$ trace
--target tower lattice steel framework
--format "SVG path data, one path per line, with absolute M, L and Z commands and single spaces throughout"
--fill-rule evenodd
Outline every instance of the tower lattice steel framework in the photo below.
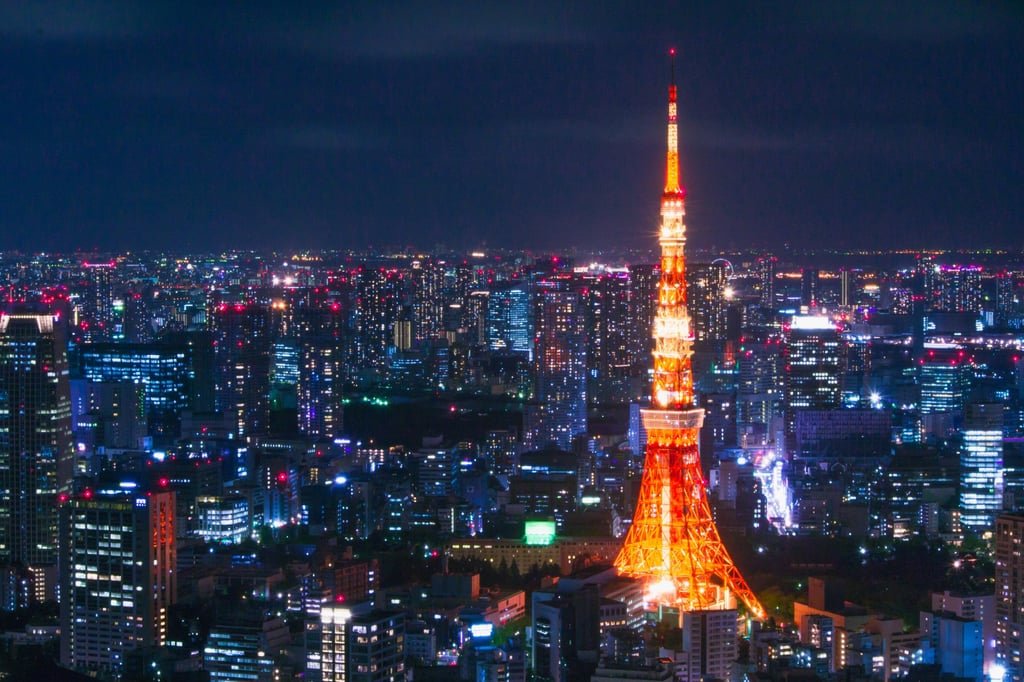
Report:
M 666 181 L 661 203 L 660 243 L 662 255 L 657 311 L 652 334 L 655 341 L 652 408 L 640 412 L 648 436 L 642 481 L 634 519 L 614 564 L 621 574 L 643 579 L 648 602 L 685 611 L 733 608 L 738 597 L 755 617 L 764 618 L 764 610 L 734 564 L 721 539 L 711 513 L 698 453 L 698 438 L 705 411 L 693 407 L 692 346 L 693 339 L 687 305 L 685 255 L 685 191 L 680 185 L 677 114 L 677 92 L 673 77 L 669 90 Z

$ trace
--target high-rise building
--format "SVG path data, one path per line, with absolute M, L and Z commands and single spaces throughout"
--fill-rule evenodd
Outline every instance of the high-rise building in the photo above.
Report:
M 957 312 L 981 312 L 984 302 L 984 295 L 981 276 L 982 268 L 975 266 L 949 266 L 941 268 L 938 274 L 939 290 L 937 309 L 944 311 Z
M 444 277 L 444 265 L 432 259 L 413 261 L 410 281 L 412 304 L 412 337 L 417 343 L 442 336 L 444 329 L 444 301 L 443 297 Z
M 519 469 L 519 460 L 518 439 L 514 431 L 504 430 L 492 430 L 487 433 L 481 448 L 481 453 L 487 463 L 489 471 L 495 475 L 513 476 L 517 474 Z
M 682 637 L 681 650 L 676 662 L 676 680 L 680 682 L 697 682 L 708 679 L 726 680 L 731 679 L 731 675 L 738 653 L 737 613 L 734 609 L 720 610 L 692 611 L 683 614 L 681 623 Z
M 726 339 L 726 310 L 727 264 L 723 259 L 711 263 L 697 264 L 690 267 L 687 273 L 688 301 L 689 311 L 694 324 L 694 334 L 696 342 L 719 341 Z
M 405 614 L 379 611 L 355 614 L 350 608 L 336 605 L 323 606 L 320 615 L 319 656 L 311 655 L 310 666 L 314 674 L 319 671 L 318 679 L 324 682 L 398 682 L 406 679 L 405 666 Z
M 299 431 L 308 437 L 321 440 L 330 440 L 341 435 L 343 427 L 343 394 L 344 366 L 341 349 L 332 338 L 317 337 L 303 341 L 298 381 L 298 409 Z
M 222 304 L 216 307 L 211 318 L 215 347 L 215 393 L 217 409 L 230 416 L 238 437 L 248 437 L 265 434 L 269 428 L 271 347 L 270 342 L 270 315 L 265 306 L 254 304 Z
M 531 596 L 531 611 L 534 636 L 532 658 L 534 679 L 550 682 L 565 682 L 576 679 L 588 679 L 595 667 L 600 639 L 600 593 L 596 584 L 567 587 L 559 586 L 554 590 L 537 590 Z
M 220 543 L 235 544 L 240 543 L 252 536 L 252 530 L 250 518 L 250 504 L 248 498 L 239 495 L 229 496 L 197 496 L 195 503 L 196 527 L 193 535 L 211 543 Z
M 652 331 L 658 303 L 658 289 L 660 277 L 660 264 L 636 264 L 629 267 L 630 279 L 630 307 L 629 318 L 632 324 L 631 347 L 631 355 L 632 361 L 642 375 L 646 375 L 646 369 L 650 366 L 654 345 Z
M 126 655 L 133 649 L 164 645 L 168 632 L 168 609 L 177 599 L 175 520 L 175 497 L 173 491 L 144 494 L 117 493 L 107 494 L 88 490 L 66 501 L 61 510 L 61 544 L 60 571 L 61 661 L 64 666 L 118 679 L 123 669 Z
M 669 89 L 668 122 L 668 143 L 665 184 L 661 202 L 661 224 L 659 236 L 662 258 L 658 304 L 653 333 L 655 344 L 651 409 L 641 410 L 647 441 L 642 479 L 633 520 L 614 565 L 620 573 L 643 581 L 648 605 L 684 612 L 733 609 L 738 598 L 756 618 L 764 617 L 764 611 L 733 562 L 722 541 L 710 509 L 698 446 L 704 411 L 694 407 L 694 389 L 692 368 L 693 338 L 687 304 L 685 246 L 685 193 L 680 183 L 678 147 L 677 94 L 674 82 Z
M 357 366 L 362 369 L 381 371 L 387 370 L 389 347 L 393 345 L 395 324 L 398 319 L 401 308 L 404 281 L 401 273 L 397 269 L 380 267 L 360 267 L 355 279 L 355 346 Z
M 777 257 L 770 255 L 765 255 L 758 259 L 757 264 L 757 269 L 759 289 L 759 300 L 761 307 L 768 311 L 774 311 L 775 307 L 775 283 L 777 263 Z
M 855 299 L 855 293 L 853 289 L 855 282 L 855 278 L 852 272 L 846 268 L 842 268 L 839 273 L 840 284 L 839 299 L 839 305 L 843 307 L 849 307 Z
M 620 404 L 630 401 L 630 379 L 634 368 L 631 354 L 630 337 L 633 332 L 633 323 L 630 319 L 630 282 L 626 272 L 610 272 L 598 276 L 585 278 L 578 286 L 586 308 L 587 339 L 588 399 L 593 403 L 604 404 L 611 403 Z
M 956 414 L 962 412 L 969 383 L 970 360 L 963 348 L 956 344 L 948 343 L 926 343 L 919 365 L 920 411 L 922 415 L 945 413 Z
M 951 672 L 959 677 L 981 678 L 982 674 L 990 672 L 990 667 L 995 661 L 995 651 L 992 644 L 995 640 L 995 598 L 993 593 L 958 593 L 947 591 L 931 593 L 931 611 L 922 611 L 920 615 L 921 633 L 930 640 L 944 672 Z
M 107 382 L 126 381 L 143 386 L 144 403 L 148 415 L 157 420 L 190 408 L 195 375 L 192 366 L 192 355 L 188 346 L 174 343 L 131 344 L 127 343 L 96 343 L 82 345 L 77 350 L 78 368 L 82 377 L 93 382 Z
M 821 297 L 820 272 L 818 268 L 809 267 L 803 269 L 801 275 L 801 305 L 814 309 L 821 304 Z
M 101 262 L 83 263 L 83 267 L 88 280 L 87 296 L 83 302 L 83 318 L 80 325 L 83 338 L 90 341 L 101 341 L 114 338 L 114 301 L 113 280 L 116 264 L 111 262 Z
M 736 415 L 737 437 L 741 446 L 767 445 L 773 438 L 771 426 L 776 415 L 781 413 L 784 394 L 782 387 L 782 344 L 780 338 L 748 336 L 738 350 L 736 361 L 738 370 L 737 385 Z
M 996 663 L 1004 672 L 1003 678 L 1008 682 L 1024 682 L 1024 514 L 1002 514 L 996 518 L 995 531 L 995 608 L 996 618 L 995 653 Z
M 1004 271 L 998 273 L 995 278 L 995 296 L 992 308 L 994 312 L 994 320 L 997 325 L 1005 325 L 1018 314 L 1020 308 L 1016 288 L 1018 279 L 1011 273 Z
M 490 289 L 486 311 L 486 340 L 488 348 L 493 351 L 515 353 L 532 359 L 533 351 L 532 314 L 530 302 L 530 288 L 526 282 L 514 282 L 494 286 Z
M 535 404 L 528 407 L 528 423 L 524 432 L 529 448 L 538 449 L 551 442 L 568 451 L 575 437 L 587 433 L 586 333 L 583 307 L 577 292 L 561 290 L 554 285 L 548 284 L 538 290 L 535 308 L 536 331 L 534 345 Z
M 126 381 L 104 382 L 93 382 L 83 379 L 71 380 L 72 426 L 75 443 L 90 446 L 102 446 L 110 448 L 139 448 L 146 431 L 146 415 L 144 407 L 144 390 L 142 386 Z
M 792 318 L 786 341 L 784 360 L 784 381 L 787 436 L 791 438 L 795 433 L 796 413 L 805 409 L 836 409 L 841 406 L 844 351 L 839 332 L 826 316 L 798 316 Z M 789 443 L 788 448 L 795 444 Z
M 1003 432 L 1004 405 L 1000 403 L 970 404 L 966 411 L 963 433 L 963 441 L 960 459 L 960 520 L 963 525 L 980 534 L 992 530 L 994 520 L 1002 506 Z
M 73 473 L 73 448 L 71 428 L 71 408 L 66 333 L 63 317 L 55 314 L 1 313 L 0 318 L 0 563 L 23 563 L 28 566 L 55 564 L 57 560 L 58 536 L 58 494 L 69 492 Z

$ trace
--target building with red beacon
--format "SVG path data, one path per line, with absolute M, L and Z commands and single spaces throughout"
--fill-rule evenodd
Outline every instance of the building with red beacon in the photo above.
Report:
M 734 564 L 721 539 L 711 513 L 697 445 L 705 411 L 695 407 L 691 362 L 693 337 L 687 305 L 685 249 L 685 191 L 680 184 L 677 113 L 677 90 L 673 78 L 669 89 L 666 181 L 661 203 L 661 272 L 654 328 L 654 368 L 651 409 L 641 410 L 647 441 L 641 486 L 634 518 L 615 563 L 620 574 L 641 579 L 645 584 L 645 599 L 652 607 L 688 612 L 734 609 L 738 598 L 754 618 L 764 618 L 764 610 Z

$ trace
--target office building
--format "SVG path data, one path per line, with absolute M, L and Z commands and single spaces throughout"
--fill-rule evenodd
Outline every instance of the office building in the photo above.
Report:
M 925 343 L 923 354 L 919 364 L 920 409 L 921 415 L 941 414 L 945 413 L 957 414 L 962 412 L 966 393 L 969 386 L 970 359 L 965 351 L 959 345 L 948 343 Z
M 792 450 L 795 446 L 796 415 L 799 411 L 808 409 L 823 410 L 837 409 L 841 406 L 843 366 L 844 355 L 841 339 L 835 327 L 826 316 L 793 316 L 786 338 L 786 347 L 784 357 L 784 381 L 787 437 L 792 440 L 786 446 Z
M 532 314 L 530 302 L 530 288 L 527 282 L 512 282 L 493 286 L 489 290 L 485 317 L 486 339 L 487 346 L 491 351 L 513 353 L 531 359 L 533 354 Z
M 256 608 L 239 610 L 226 610 L 219 612 L 215 623 L 211 627 L 203 653 L 203 667 L 208 673 L 211 682 L 278 682 L 282 677 L 277 662 L 280 655 L 291 644 L 291 636 L 286 622 L 279 617 L 266 614 Z
M 966 411 L 960 460 L 960 522 L 975 533 L 983 534 L 991 531 L 995 517 L 1002 507 L 1003 435 L 1003 423 L 1004 405 L 1000 403 L 970 404 Z
M 173 491 L 144 494 L 86 491 L 65 501 L 61 510 L 60 604 L 62 665 L 97 675 L 119 678 L 127 655 L 131 650 L 164 645 L 168 633 L 168 609 L 177 599 L 175 520 L 175 497 Z
M 195 502 L 196 528 L 192 534 L 208 542 L 231 544 L 237 544 L 252 536 L 251 518 L 249 500 L 244 496 L 235 495 L 231 496 L 198 496 Z
M 202 408 L 196 401 L 203 380 L 209 381 L 209 376 L 199 377 L 196 371 L 197 349 L 182 340 L 173 342 L 139 343 L 96 343 L 84 344 L 77 349 L 78 375 L 92 382 L 130 382 L 142 387 L 143 402 L 148 419 L 155 428 L 175 421 L 182 410 Z M 207 410 L 213 405 L 205 405 Z

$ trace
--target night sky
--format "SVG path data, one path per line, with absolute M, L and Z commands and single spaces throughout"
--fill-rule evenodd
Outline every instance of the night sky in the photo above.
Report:
M 1024 4 L 976 2 L 723 3 L 387 2 L 347 3 L 171 3 L 92 0 L 88 2 L 0 2 L 0 250 L 280 248 L 398 245 L 469 247 L 653 246 L 662 177 L 668 46 L 678 46 L 682 159 L 691 243 L 704 247 L 882 247 L 1024 245 Z

